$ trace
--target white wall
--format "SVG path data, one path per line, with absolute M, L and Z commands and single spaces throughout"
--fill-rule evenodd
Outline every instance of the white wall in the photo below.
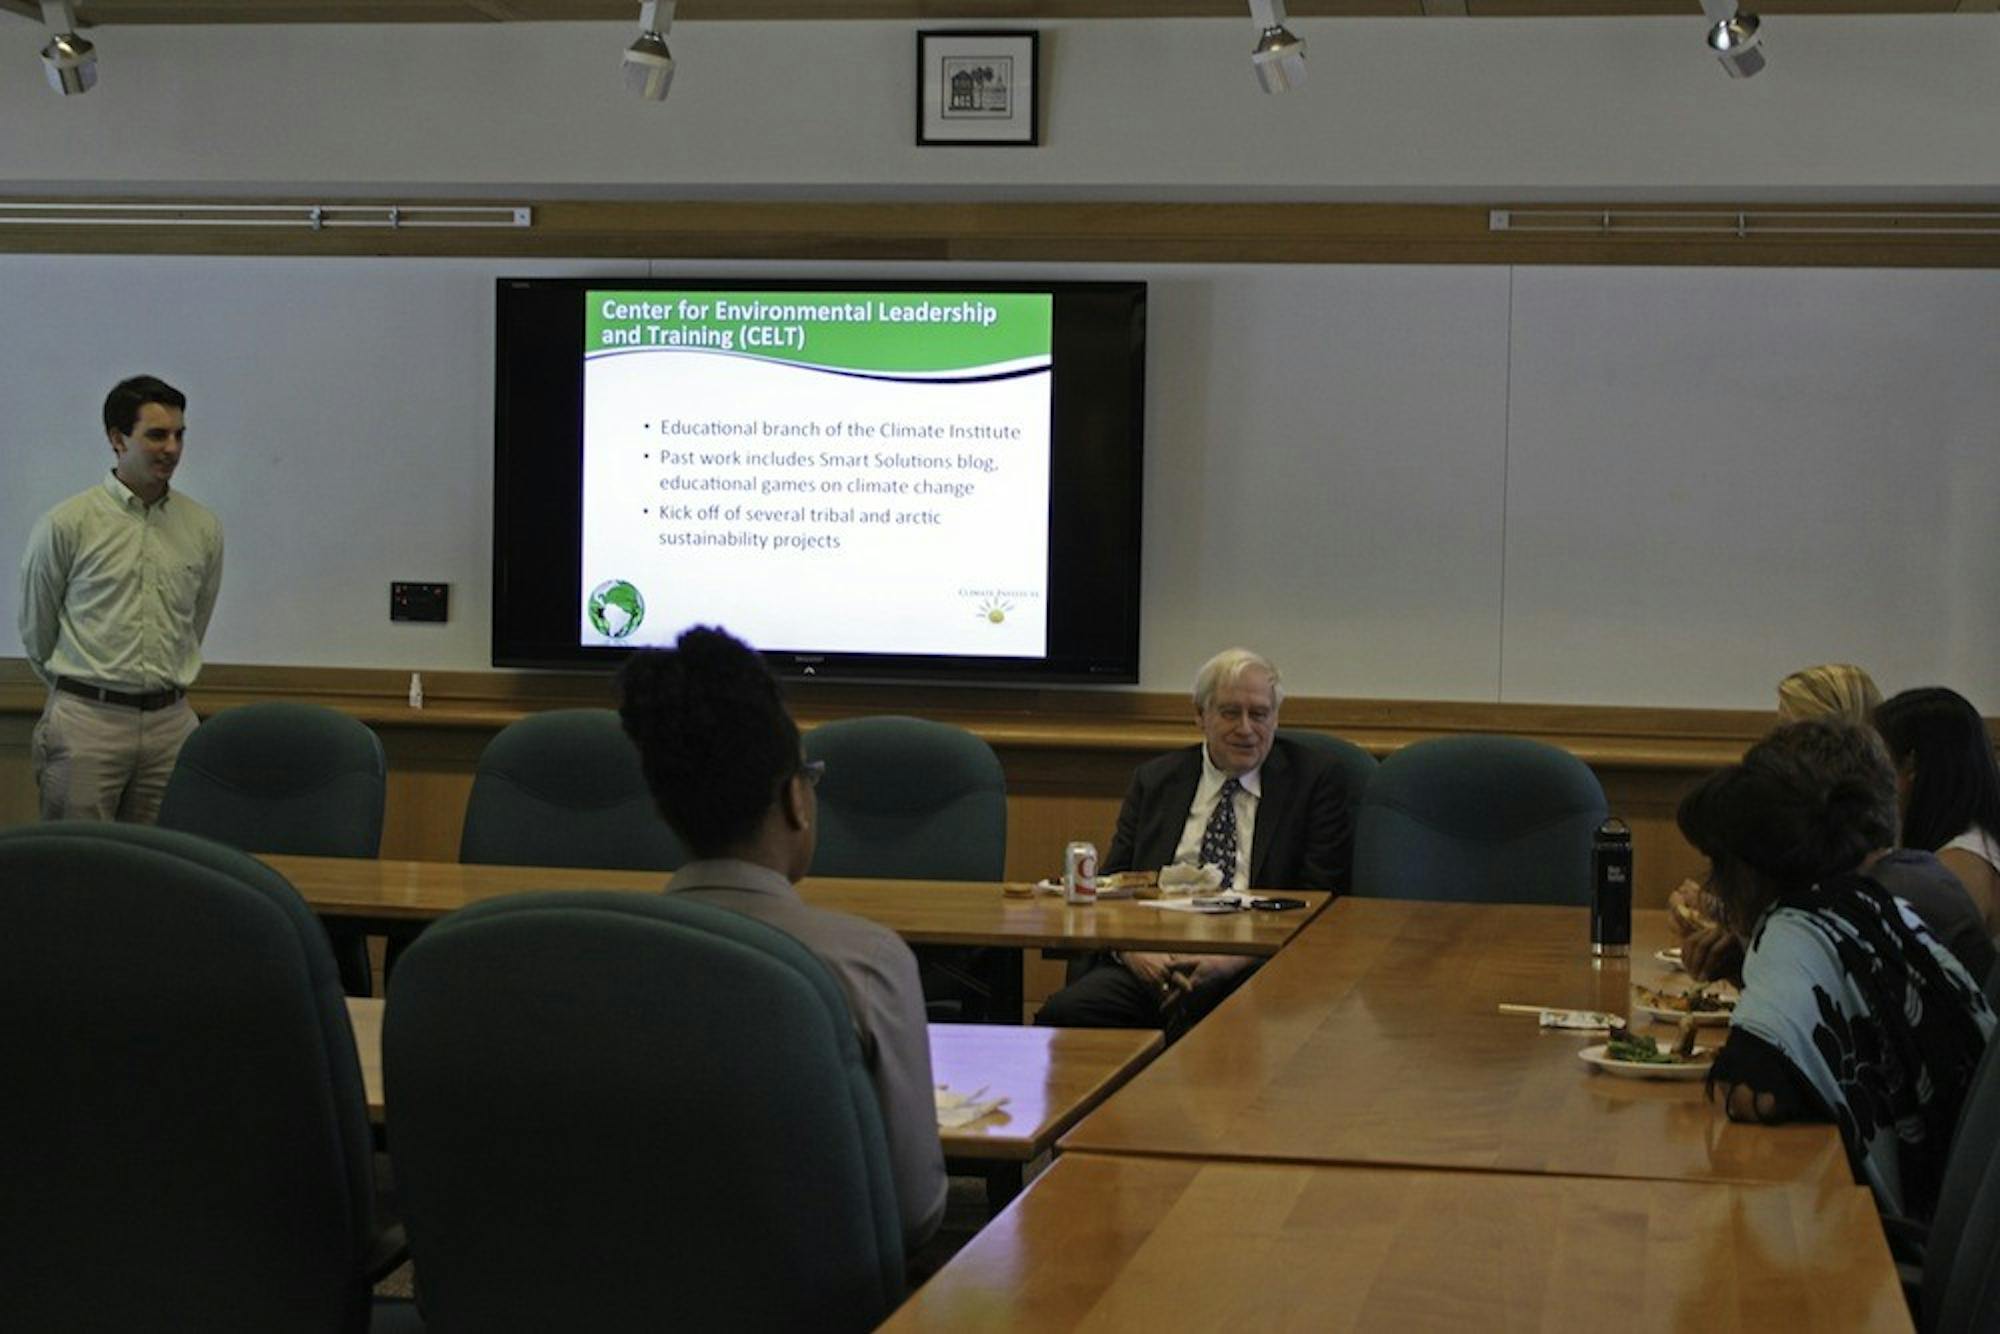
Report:
M 1250 639 L 1283 661 L 1295 690 L 1343 695 L 1759 706 L 1783 670 L 1830 656 L 1869 662 L 1889 687 L 1941 679 L 2000 709 L 2000 620 L 1989 611 L 2000 533 L 1988 515 L 2000 485 L 2000 281 L 1993 274 L 1456 268 L 771 265 L 675 265 L 674 272 L 1142 277 L 1152 283 L 1143 685 L 1174 690 L 1219 641 Z M 34 24 L 0 18 L 0 192 L 191 192 L 916 197 L 1981 199 L 2000 195 L 2000 15 L 1770 19 L 1766 73 L 1734 83 L 1704 53 L 1696 15 L 1680 20 L 1305 20 L 1313 81 L 1300 95 L 1261 97 L 1247 68 L 1247 22 L 1045 22 L 1046 146 L 1035 150 L 919 149 L 912 144 L 913 24 L 681 24 L 673 36 L 681 71 L 664 107 L 629 99 L 616 80 L 623 24 L 99 28 L 103 83 L 85 98 L 56 99 L 39 80 Z M 34 514 L 87 482 L 104 460 L 94 417 L 106 383 L 143 368 L 185 383 L 195 397 L 186 487 L 224 512 L 231 556 L 213 659 L 423 668 L 483 666 L 488 638 L 492 278 L 503 272 L 645 272 L 646 264 L 0 257 L 0 549 L 17 549 Z M 395 577 L 453 582 L 451 624 L 392 627 L 382 604 Z
M 1889 687 L 1951 683 L 1987 706 L 2000 705 L 2000 623 L 1992 596 L 2000 543 L 1990 504 L 2000 486 L 2000 274 L 1951 272 L 1580 269 L 1521 269 L 1514 284 L 1503 697 L 1624 703 L 1625 683 L 1646 682 L 1649 703 L 1767 702 L 1776 677 L 1809 662 L 1861 660 Z
M 45 89 L 34 56 L 37 26 L 0 13 L 0 184 L 100 190 L 187 187 L 276 191 L 381 185 L 410 195 L 527 189 L 672 194 L 785 190 L 817 193 L 1228 196 L 1520 199 L 1549 196 L 1753 199 L 1935 195 L 1994 198 L 2000 177 L 2000 16 L 1773 17 L 1765 25 L 1770 67 L 1753 81 L 1730 81 L 1702 45 L 1703 24 L 1692 3 L 1686 19 L 1298 20 L 1310 47 L 1310 87 L 1280 99 L 1262 97 L 1250 72 L 1248 20 L 1044 22 L 1046 146 L 1033 150 L 914 147 L 914 23 L 681 23 L 672 34 L 680 71 L 666 105 L 645 104 L 622 93 L 616 61 L 630 30 L 621 24 L 137 27 L 95 29 L 103 80 L 89 96 L 59 99 Z
M 2000 620 L 1991 613 L 2000 531 L 1990 518 L 2000 464 L 2000 273 L 1357 266 L 896 266 L 844 265 L 839 275 L 1137 277 L 1150 282 L 1142 686 L 1177 691 L 1216 646 L 1247 640 L 1275 656 L 1296 693 L 1354 696 L 1761 707 L 1785 670 L 1829 657 L 1868 663 L 1888 687 L 1943 680 L 1989 708 L 2000 703 Z M 177 485 L 220 511 L 228 531 L 228 571 L 208 650 L 212 661 L 476 669 L 489 662 L 492 280 L 503 272 L 647 272 L 643 262 L 532 266 L 498 261 L 0 257 L 0 308 L 30 316 L 0 322 L 9 410 L 0 431 L 0 548 L 17 551 L 35 514 L 91 482 L 110 457 L 95 422 L 102 392 L 117 375 L 153 370 L 190 391 L 190 450 Z M 392 578 L 450 581 L 454 616 L 445 626 L 391 624 L 385 603 Z M 830 265 L 655 265 L 653 273 L 826 274 Z M 19 603 L 12 581 L 0 586 L 0 616 L 11 625 Z

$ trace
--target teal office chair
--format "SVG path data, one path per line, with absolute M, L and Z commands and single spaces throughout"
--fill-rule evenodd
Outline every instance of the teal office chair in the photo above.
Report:
M 189 1330 L 356 1334 L 371 1327 L 370 1283 L 398 1259 L 394 1242 L 375 1228 L 369 1127 L 353 1035 L 324 933 L 286 880 L 249 856 L 190 835 L 146 827 L 78 822 L 0 830 L 0 1071 L 8 1071 L 0 1098 L 0 1328 L 11 1330 Z
M 523 718 L 500 731 L 480 756 L 464 820 L 459 855 L 460 862 L 667 871 L 690 860 L 686 848 L 661 818 L 647 787 L 637 752 L 612 709 L 553 710 Z
M 1599 782 L 1588 767 L 1564 750 L 1523 738 L 1462 735 L 1413 743 L 1383 760 L 1367 787 L 1357 825 L 1353 892 L 1363 896 L 1452 901 L 1587 904 L 1590 898 L 1590 850 L 1595 830 L 1606 817 L 1606 802 Z
M 900 1223 L 879 1108 L 843 995 L 821 962 L 790 936 L 736 913 L 666 898 L 604 891 L 524 894 L 478 904 L 447 917 L 412 944 L 392 978 L 383 1039 L 391 1149 L 428 1329 L 444 1331 L 727 1329 L 869 1329 L 895 1308 L 903 1289 Z
M 1976 1073 L 1954 1137 L 1935 1209 L 1922 1243 L 1921 1292 L 1921 1327 L 1929 1334 L 1960 1334 L 2000 1328 L 2000 1286 L 1986 1283 L 2000 1258 L 2000 1042 L 1990 1042 Z M 1892 1242 L 1901 1239 L 1896 1229 L 1891 1230 Z
M 158 824 L 163 828 L 192 833 L 254 853 L 371 858 L 379 855 L 386 789 L 386 763 L 380 739 L 364 723 L 327 707 L 274 701 L 225 710 L 205 720 L 184 744 L 164 794 Z M 335 922 L 328 927 L 348 994 L 369 995 L 373 982 L 363 933 Z
M 805 755 L 828 766 L 818 788 L 819 830 L 812 875 L 876 878 L 998 881 L 1005 873 L 1007 815 L 1005 779 L 997 756 L 984 740 L 962 728 L 912 717 L 883 716 L 841 720 L 814 727 L 804 739 Z
M 912 717 L 883 716 L 833 721 L 814 728 L 803 741 L 807 757 L 827 764 L 818 788 L 818 842 L 810 874 L 867 878 L 999 881 L 1005 875 L 1007 815 L 1005 779 L 998 757 L 984 740 L 962 728 Z M 990 1019 L 1018 1024 L 1022 1012 L 1020 962 L 1016 951 L 954 947 L 921 947 L 916 951 L 929 1011 L 933 1020 Z
M 1992 1156 L 1977 1173 L 1972 1211 L 1965 1217 L 1963 1230 L 1954 1249 L 1954 1262 L 1934 1275 L 1931 1264 L 1925 1263 L 1923 1334 L 1989 1334 L 2000 1327 L 2000 1156 Z M 1933 1283 L 1941 1280 L 1942 1292 L 1933 1293 Z
M 1360 810 L 1366 791 L 1378 767 L 1376 758 L 1359 745 L 1329 733 L 1300 729 L 1280 728 L 1277 736 L 1332 756 L 1341 766 L 1347 789 L 1347 812 L 1351 829 L 1358 825 Z

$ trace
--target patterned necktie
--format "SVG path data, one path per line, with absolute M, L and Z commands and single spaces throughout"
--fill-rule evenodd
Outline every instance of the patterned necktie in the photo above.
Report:
M 1237 868 L 1239 833 L 1234 797 L 1241 787 L 1238 777 L 1232 776 L 1225 780 L 1202 837 L 1199 854 L 1199 863 L 1214 866 L 1221 872 L 1225 889 L 1233 885 Z

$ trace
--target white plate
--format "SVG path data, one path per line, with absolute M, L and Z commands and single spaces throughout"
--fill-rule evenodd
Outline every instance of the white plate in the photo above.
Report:
M 1653 956 L 1656 960 L 1672 969 L 1684 971 L 1684 966 L 1680 947 L 1658 949 Z
M 1653 1006 L 1634 1001 L 1633 1012 L 1647 1015 L 1661 1021 L 1676 1024 L 1687 1016 L 1688 1012 Z M 1724 1026 L 1730 1022 L 1732 1012 L 1728 1010 L 1693 1012 L 1693 1022 L 1697 1027 Z
M 1697 1046 L 1694 1053 L 1696 1060 L 1683 1064 L 1663 1064 L 1612 1059 L 1605 1055 L 1608 1044 L 1595 1044 L 1579 1050 L 1578 1056 L 1584 1062 L 1610 1074 L 1631 1078 L 1684 1081 L 1705 1078 L 1709 1070 L 1714 1049 Z

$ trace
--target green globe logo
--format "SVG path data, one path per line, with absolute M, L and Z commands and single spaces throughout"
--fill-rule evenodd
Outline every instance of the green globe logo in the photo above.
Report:
M 587 606 L 588 618 L 594 629 L 613 640 L 627 637 L 642 623 L 645 612 L 644 599 L 634 584 L 621 580 L 608 580 L 597 586 L 590 595 Z

